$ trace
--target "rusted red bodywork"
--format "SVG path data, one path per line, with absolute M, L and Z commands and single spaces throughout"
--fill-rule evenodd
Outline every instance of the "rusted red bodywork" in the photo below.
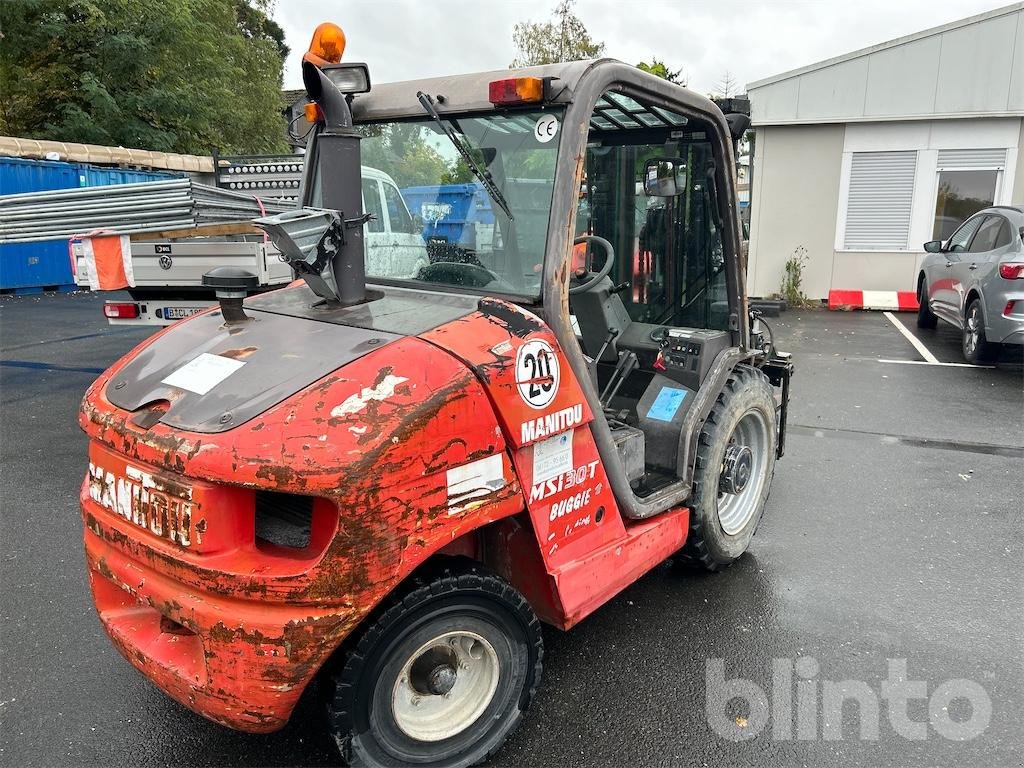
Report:
M 562 628 L 571 626 L 684 544 L 689 512 L 682 507 L 641 523 L 629 523 L 619 513 L 588 426 L 592 416 L 553 335 L 538 318 L 509 303 L 484 299 L 478 311 L 415 337 L 406 337 L 359 358 L 234 429 L 211 434 L 187 432 L 158 423 L 160 404 L 138 414 L 118 409 L 106 398 L 105 389 L 122 365 L 160 337 L 151 338 L 100 377 L 84 396 L 79 422 L 90 438 L 90 469 L 81 491 L 86 555 L 95 602 L 105 629 L 126 658 L 171 696 L 202 715 L 234 728 L 258 733 L 284 725 L 304 687 L 350 632 L 426 559 L 440 552 L 482 559 L 520 589 L 543 619 Z M 309 547 L 292 549 L 265 544 L 255 537 L 255 493 L 262 490 L 316 497 Z M 521 344 L 544 339 L 560 358 L 561 381 L 553 400 L 541 410 L 529 407 L 518 393 L 514 361 Z M 550 416 L 571 441 L 572 471 L 536 489 L 534 451 L 542 436 L 522 426 Z M 458 470 L 489 459 L 492 484 L 466 492 Z

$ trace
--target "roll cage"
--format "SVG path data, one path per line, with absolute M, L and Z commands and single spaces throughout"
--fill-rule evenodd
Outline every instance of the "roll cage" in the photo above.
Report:
M 387 84 L 374 86 L 371 92 L 352 97 L 351 106 L 355 124 L 424 116 L 416 94 L 422 92 L 435 95 L 440 116 L 447 118 L 497 110 L 486 98 L 490 81 L 510 77 L 543 77 L 546 91 L 545 105 L 563 105 L 565 110 L 558 138 L 558 154 L 544 255 L 540 298 L 519 302 L 541 316 L 556 336 L 584 392 L 594 416 L 592 431 L 618 502 L 626 515 L 637 520 L 650 517 L 685 501 L 690 494 L 698 431 L 736 364 L 752 357 L 749 322 L 735 183 L 733 147 L 729 126 L 721 110 L 708 98 L 616 60 L 604 59 Z M 728 303 L 728 325 L 733 345 L 718 356 L 685 417 L 675 481 L 642 498 L 634 493 L 619 461 L 596 386 L 589 375 L 587 362 L 576 338 L 569 311 L 568 286 L 576 226 L 578 192 L 582 184 L 592 117 L 604 93 L 627 96 L 700 122 L 705 127 L 715 163 L 714 190 L 722 217 L 722 241 Z M 305 201 L 315 163 L 307 163 L 301 197 Z M 459 291 L 448 286 L 437 286 L 436 291 L 486 294 L 486 290 Z

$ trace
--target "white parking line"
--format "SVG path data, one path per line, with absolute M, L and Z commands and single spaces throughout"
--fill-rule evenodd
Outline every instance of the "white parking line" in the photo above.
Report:
M 914 347 L 927 363 L 935 365 L 939 365 L 940 361 L 929 351 L 922 342 L 911 333 L 895 318 L 891 312 L 886 311 L 882 313 Z
M 910 360 L 884 359 L 880 358 L 876 360 L 881 363 L 907 364 L 912 365 L 926 365 L 952 367 L 979 368 L 991 369 L 996 367 L 989 365 L 975 365 L 967 363 L 945 362 L 934 362 Z

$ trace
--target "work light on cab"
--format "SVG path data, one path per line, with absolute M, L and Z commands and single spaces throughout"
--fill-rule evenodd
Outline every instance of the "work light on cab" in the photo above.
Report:
M 496 106 L 511 106 L 536 103 L 542 102 L 544 97 L 544 79 L 536 77 L 519 77 L 490 81 L 489 86 L 489 101 Z
M 368 68 L 365 63 L 347 63 L 321 67 L 321 69 L 329 80 L 344 94 L 352 94 L 365 93 L 370 90 L 370 82 Z

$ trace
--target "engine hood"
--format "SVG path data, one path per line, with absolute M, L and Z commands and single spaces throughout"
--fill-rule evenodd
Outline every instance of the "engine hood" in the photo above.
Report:
M 262 311 L 249 311 L 252 321 L 240 325 L 225 326 L 220 311 L 213 311 L 173 326 L 127 361 L 111 378 L 104 394 L 114 406 L 133 412 L 162 401 L 169 405 L 157 420 L 171 427 L 201 433 L 218 433 L 237 427 L 333 371 L 403 336 L 370 328 L 359 328 Z
M 199 315 L 173 326 L 129 357 L 113 375 L 105 391 L 108 401 L 131 413 L 163 401 L 167 410 L 151 409 L 151 422 L 199 433 L 225 432 L 246 422 L 332 372 L 405 336 L 414 336 L 477 310 L 478 297 L 375 285 L 372 301 L 349 307 L 326 307 L 304 283 L 245 300 L 249 322 L 227 327 L 219 310 Z

